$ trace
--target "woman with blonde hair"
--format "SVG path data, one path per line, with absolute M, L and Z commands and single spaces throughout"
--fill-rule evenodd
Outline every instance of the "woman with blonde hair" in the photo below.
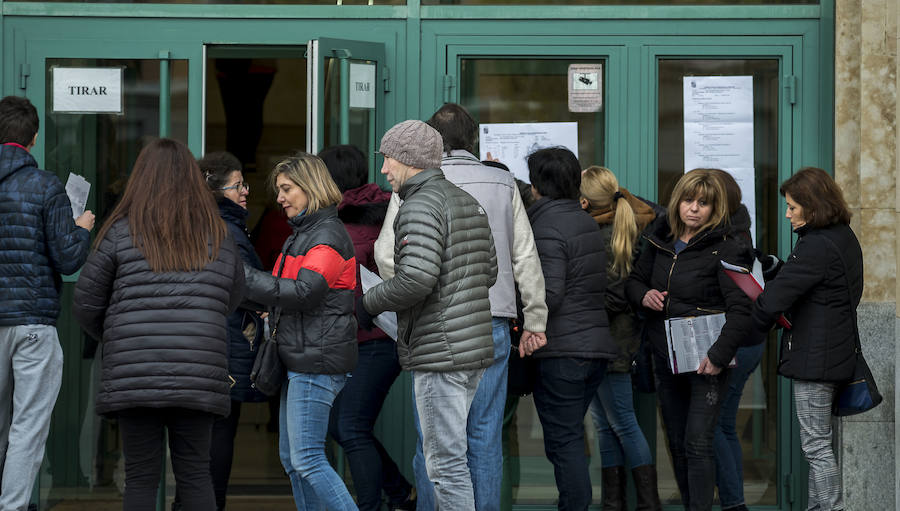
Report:
M 279 427 L 279 452 L 282 463 L 290 478 L 297 510 L 326 508 L 341 511 L 358 509 L 341 478 L 330 465 L 325 454 L 325 441 L 332 404 L 357 362 L 357 324 L 354 312 L 354 294 L 357 281 L 353 242 L 336 214 L 342 196 L 322 160 L 313 155 L 302 152 L 277 164 L 270 176 L 270 182 L 294 231 L 284 244 L 271 275 L 258 270 L 247 268 L 247 301 L 271 309 L 269 319 L 280 357 L 287 370 L 287 380 L 281 389 Z
M 612 336 L 619 348 L 619 356 L 608 365 L 606 377 L 602 380 L 589 408 L 598 434 L 602 466 L 603 511 L 624 511 L 627 507 L 626 484 L 626 460 L 633 475 L 638 501 L 636 510 L 661 510 L 656 481 L 656 472 L 649 446 L 637 422 L 632 400 L 631 364 L 640 345 L 640 324 L 635 312 L 625 298 L 624 283 L 638 255 L 639 235 L 657 216 L 653 208 L 620 186 L 614 174 L 606 167 L 592 166 L 583 171 L 580 189 L 582 206 L 599 225 L 606 251 L 607 269 L 607 281 L 605 301 Z
M 653 345 L 657 391 L 675 475 L 685 508 L 692 511 L 708 511 L 712 507 L 716 475 L 713 436 L 728 381 L 728 367 L 739 346 L 758 340 L 758 336 L 750 336 L 752 302 L 724 271 L 721 261 L 745 267 L 751 266 L 753 255 L 749 242 L 734 233 L 730 222 L 727 191 L 720 177 L 708 169 L 695 169 L 682 176 L 674 188 L 668 207 L 667 222 L 658 222 L 644 237 L 648 242 L 626 283 L 626 295 L 633 306 L 643 308 L 648 338 Z M 668 319 L 699 316 L 724 313 L 724 325 L 695 372 L 674 373 L 670 368 L 664 322 Z
M 230 414 L 227 317 L 240 303 L 244 278 L 240 255 L 228 232 L 194 158 L 185 145 L 170 139 L 155 140 L 140 152 L 121 199 L 97 235 L 95 247 L 82 270 L 74 291 L 73 314 L 88 334 L 102 341 L 102 381 L 96 401 L 96 413 L 117 416 L 122 436 L 126 480 L 123 506 L 124 510 L 154 510 L 164 453 L 163 437 L 167 429 L 176 488 L 185 509 L 207 511 L 216 509 L 210 470 L 210 447 L 213 421 Z

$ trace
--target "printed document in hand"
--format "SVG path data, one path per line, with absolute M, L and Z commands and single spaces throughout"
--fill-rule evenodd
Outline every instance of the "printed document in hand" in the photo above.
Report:
M 373 323 L 382 330 L 395 341 L 397 340 L 398 331 L 397 316 L 395 312 L 389 311 L 385 311 L 373 318 Z M 369 290 L 384 281 L 379 276 L 364 266 L 359 265 L 360 278 L 362 287 L 364 293 L 369 291 Z
M 92 185 L 81 176 L 70 172 L 65 187 L 68 196 L 73 210 L 73 218 L 76 219 L 84 213 L 91 186 Z
M 665 321 L 665 326 L 668 349 L 670 368 L 674 374 L 678 374 L 697 371 L 701 362 L 707 355 L 708 350 L 717 339 L 725 323 L 725 313 L 714 314 L 694 317 L 672 318 Z

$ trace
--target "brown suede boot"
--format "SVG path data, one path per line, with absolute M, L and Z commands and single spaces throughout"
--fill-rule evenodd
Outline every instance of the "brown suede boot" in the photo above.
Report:
M 657 482 L 657 473 L 654 465 L 643 465 L 632 469 L 632 474 L 634 479 L 637 497 L 637 505 L 634 511 L 661 511 L 662 509 L 658 493 Z
M 626 481 L 626 469 L 622 466 L 602 468 L 601 493 L 602 491 L 602 511 L 627 511 Z

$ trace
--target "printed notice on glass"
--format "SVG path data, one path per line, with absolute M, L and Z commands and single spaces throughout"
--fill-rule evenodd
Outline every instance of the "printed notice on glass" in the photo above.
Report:
M 372 322 L 394 340 L 397 341 L 398 329 L 397 314 L 391 311 L 386 311 L 379 314 L 372 319 Z M 363 265 L 358 265 L 361 285 L 364 293 L 369 291 L 372 288 L 383 282 L 381 278 Z
M 496 159 L 507 166 L 515 177 L 529 183 L 526 157 L 537 150 L 550 147 L 565 147 L 578 156 L 578 135 L 576 122 L 548 122 L 546 123 L 496 123 L 479 125 L 479 135 L 480 159 L 487 160 L 489 152 L 491 158 Z
M 76 219 L 84 213 L 91 186 L 90 183 L 81 176 L 70 172 L 65 187 L 65 189 L 69 198 L 73 212 L 73 218 Z
M 123 75 L 123 67 L 101 68 L 80 68 L 52 67 L 52 113 L 122 113 Z
M 375 85 L 376 73 L 376 65 L 372 64 L 366 64 L 350 63 L 350 89 L 349 104 L 350 108 L 371 109 L 375 109 L 375 99 L 376 89 Z
M 718 338 L 725 323 L 725 313 L 720 313 L 703 316 L 676 318 L 665 320 L 665 327 L 669 358 L 669 364 L 673 374 L 696 372 L 711 346 Z
M 570 64 L 568 68 L 568 110 L 574 113 L 597 112 L 601 110 L 602 104 L 602 64 Z
M 744 204 L 749 210 L 751 221 L 751 233 L 755 246 L 755 189 L 753 103 L 753 76 L 685 76 L 683 80 L 684 108 L 684 172 L 697 168 L 716 168 L 726 170 L 734 177 L 741 189 Z

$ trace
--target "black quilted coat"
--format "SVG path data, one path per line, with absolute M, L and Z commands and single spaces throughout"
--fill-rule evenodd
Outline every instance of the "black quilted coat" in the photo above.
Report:
M 576 200 L 540 198 L 527 211 L 531 223 L 545 281 L 547 306 L 549 311 L 547 327 L 547 345 L 534 353 L 535 358 L 569 357 L 595 359 L 599 358 L 614 359 L 620 352 L 611 334 L 604 304 L 607 279 L 606 250 L 604 236 L 594 219 L 582 209 Z
M 273 309 L 269 318 L 270 328 L 275 329 L 280 357 L 287 369 L 298 373 L 338 374 L 351 372 L 356 366 L 358 354 L 356 337 L 357 323 L 354 311 L 357 264 L 353 244 L 349 235 L 337 215 L 337 206 L 329 206 L 318 211 L 289 219 L 294 232 L 286 241 L 275 265 L 274 275 L 247 268 L 247 301 Z
M 666 337 L 663 320 L 671 318 L 707 315 L 725 312 L 726 321 L 718 339 L 706 353 L 712 363 L 719 367 L 727 367 L 739 347 L 759 343 L 759 336 L 753 334 L 751 317 L 752 301 L 725 273 L 720 261 L 747 268 L 752 265 L 753 254 L 749 243 L 732 225 L 723 225 L 697 234 L 679 254 L 674 253 L 674 240 L 667 219 L 663 218 L 653 224 L 653 230 L 643 236 L 648 242 L 626 283 L 626 296 L 631 303 L 645 314 L 648 336 L 657 354 L 663 359 L 667 358 Z M 643 307 L 641 301 L 649 288 L 667 292 L 663 311 L 659 312 Z
M 754 319 L 758 329 L 769 330 L 779 313 L 785 313 L 792 322 L 792 329 L 783 335 L 778 373 L 795 380 L 843 382 L 852 377 L 855 364 L 856 331 L 854 310 L 858 307 L 863 292 L 863 259 L 859 242 L 848 225 L 836 224 L 822 228 L 799 227 L 795 232 L 800 236 L 792 252 L 774 280 L 768 282 L 764 291 L 758 298 L 754 310 Z
M 121 219 L 109 229 L 97 249 L 90 254 L 74 290 L 73 313 L 85 332 L 102 341 L 102 366 L 101 385 L 96 401 L 96 412 L 102 414 L 138 407 L 162 408 L 169 407 L 187 408 L 225 416 L 230 410 L 227 350 L 226 316 L 237 308 L 240 302 L 244 276 L 240 257 L 233 241 L 228 237 L 220 248 L 218 258 L 199 271 L 154 273 L 133 243 L 127 219 Z

